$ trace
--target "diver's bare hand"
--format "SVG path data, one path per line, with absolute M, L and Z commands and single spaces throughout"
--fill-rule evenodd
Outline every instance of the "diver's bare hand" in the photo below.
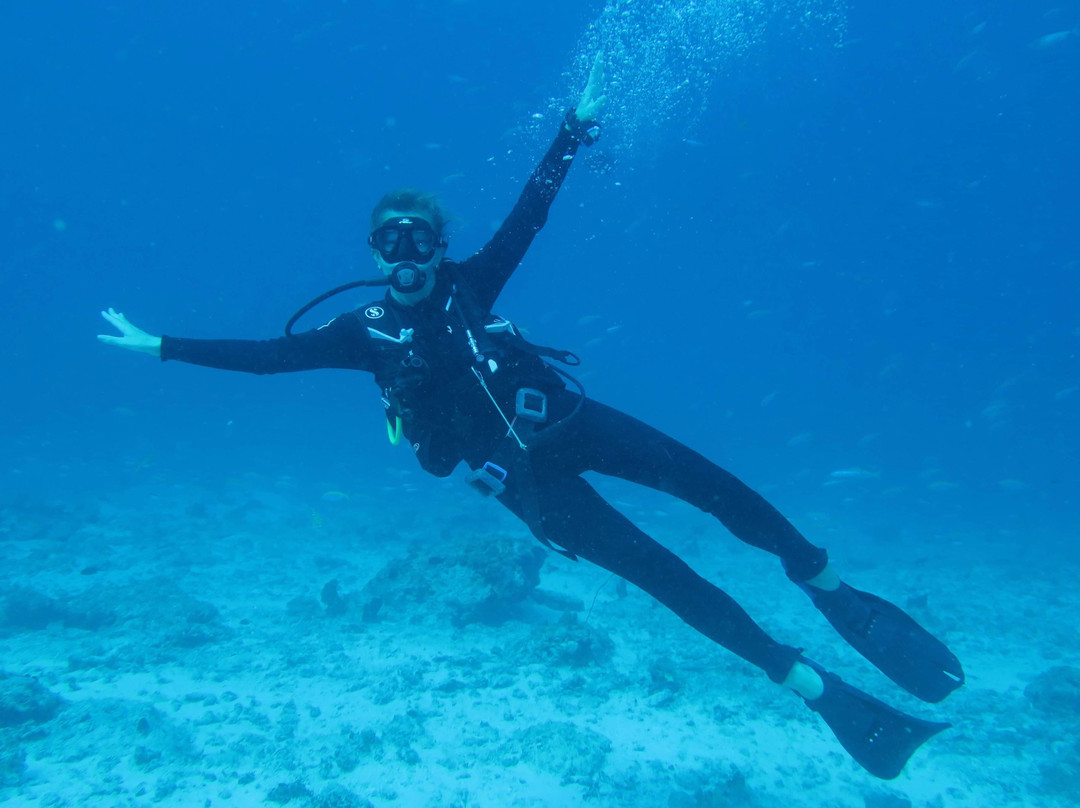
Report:
M 606 101 L 606 96 L 603 92 L 605 81 L 605 73 L 602 53 L 598 52 L 592 66 L 587 84 L 575 109 L 578 120 L 583 123 L 598 123 L 600 113 Z
M 144 353 L 160 358 L 161 346 L 161 338 L 150 334 L 132 325 L 122 313 L 117 312 L 111 307 L 105 311 L 101 311 L 101 316 L 121 333 L 121 336 L 99 334 L 97 337 L 101 342 L 134 351 Z

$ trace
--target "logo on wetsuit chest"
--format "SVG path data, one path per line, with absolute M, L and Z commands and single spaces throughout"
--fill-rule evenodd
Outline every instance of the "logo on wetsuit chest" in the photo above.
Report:
M 365 316 L 371 319 L 378 319 L 383 317 L 385 312 L 383 308 L 378 306 L 369 306 L 364 312 Z

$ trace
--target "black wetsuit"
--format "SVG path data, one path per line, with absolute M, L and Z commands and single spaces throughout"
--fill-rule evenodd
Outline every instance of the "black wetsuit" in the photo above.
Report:
M 782 681 L 798 657 L 797 649 L 774 642 L 729 595 L 696 574 L 686 563 L 648 536 L 599 496 L 580 475 L 589 469 L 667 492 L 717 517 L 739 539 L 781 557 L 790 578 L 804 582 L 825 568 L 826 552 L 808 543 L 784 517 L 746 485 L 699 454 L 632 417 L 573 392 L 513 327 L 490 312 L 499 294 L 542 225 L 584 134 L 571 115 L 529 180 L 513 211 L 487 245 L 461 264 L 443 260 L 433 292 L 417 306 L 401 306 L 392 296 L 342 315 L 319 329 L 268 341 L 162 339 L 161 359 L 261 374 L 325 368 L 345 368 L 372 372 L 381 389 L 392 430 L 398 425 L 426 471 L 446 477 L 462 459 L 475 471 L 491 459 L 521 450 L 508 437 L 507 421 L 514 422 L 516 392 L 525 387 L 547 394 L 549 411 L 546 423 L 534 427 L 515 421 L 529 447 L 527 464 L 511 465 L 499 501 L 524 520 L 537 537 L 616 573 L 655 597 L 697 630 L 764 670 L 775 681 Z

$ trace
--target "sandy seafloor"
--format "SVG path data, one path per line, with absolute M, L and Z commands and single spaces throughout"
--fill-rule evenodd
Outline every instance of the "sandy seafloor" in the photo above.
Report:
M 771 633 L 895 706 L 956 725 L 927 744 L 894 782 L 877 781 L 857 767 L 801 701 L 602 570 L 546 552 L 496 504 L 483 502 L 459 481 L 425 483 L 422 501 L 398 485 L 365 492 L 333 478 L 302 485 L 288 477 L 224 471 L 221 483 L 147 475 L 147 483 L 110 496 L 9 500 L 0 513 L 0 643 L 0 803 L 57 806 L 572 806 L 934 806 L 1075 805 L 1080 799 L 1080 645 L 1077 570 L 1068 564 L 1012 564 L 963 552 L 978 537 L 950 537 L 902 529 L 887 550 L 813 514 L 788 514 L 814 539 L 828 546 L 839 569 L 855 585 L 893 599 L 949 642 L 965 663 L 969 684 L 940 706 L 925 706 L 900 691 L 844 644 L 769 556 L 738 543 L 722 527 L 678 502 L 604 481 L 603 490 L 640 524 L 740 600 Z

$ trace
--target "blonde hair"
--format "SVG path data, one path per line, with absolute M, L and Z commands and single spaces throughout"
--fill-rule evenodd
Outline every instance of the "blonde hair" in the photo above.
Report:
M 376 229 L 380 224 L 386 212 L 392 210 L 422 214 L 438 234 L 442 235 L 445 226 L 450 219 L 437 194 L 410 188 L 402 188 L 390 192 L 381 198 L 374 208 L 371 215 L 371 230 Z

